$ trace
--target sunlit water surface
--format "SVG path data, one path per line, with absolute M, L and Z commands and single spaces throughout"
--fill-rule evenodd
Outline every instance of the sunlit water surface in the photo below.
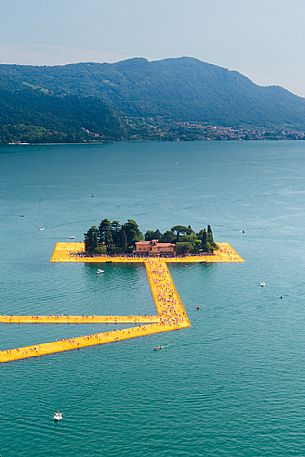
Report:
M 229 241 L 245 259 L 245 264 L 170 266 L 171 272 L 192 324 L 190 329 L 0 365 L 0 457 L 63 457 L 122 456 L 126 457 L 223 456 L 304 456 L 305 426 L 305 142 L 233 143 L 139 143 L 134 144 L 0 147 L 0 314 L 143 314 L 155 312 L 143 266 L 104 266 L 104 275 L 96 274 L 97 265 L 71 264 L 51 264 L 49 260 L 55 242 L 73 236 L 81 240 L 87 227 L 105 217 L 122 220 L 134 217 L 143 229 L 158 228 L 164 230 L 177 223 L 190 224 L 196 229 L 211 223 L 218 241 Z M 107 326 L 0 325 L 0 347 L 5 348 L 103 331 Z M 64 421 L 54 425 L 51 414 L 58 409 L 64 413 Z M 160 352 L 152 351 L 156 344 L 170 345 Z M 267 283 L 264 289 L 258 285 L 263 281 Z

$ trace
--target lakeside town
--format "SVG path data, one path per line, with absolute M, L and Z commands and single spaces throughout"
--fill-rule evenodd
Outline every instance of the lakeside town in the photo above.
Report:
M 174 122 L 160 117 L 156 118 L 129 118 L 127 121 L 133 132 L 130 139 L 139 141 L 145 139 L 167 141 L 251 141 L 300 140 L 305 140 L 305 131 L 290 127 L 284 128 L 249 126 L 230 126 L 214 125 L 210 123 L 188 121 Z M 99 137 L 95 137 L 95 141 Z
M 288 140 L 305 140 L 305 131 L 289 128 L 285 128 L 279 129 L 275 128 L 255 127 L 239 127 L 215 125 L 198 122 L 187 121 L 183 122 L 175 122 L 161 118 L 136 118 L 126 117 L 125 120 L 129 130 L 128 135 L 117 138 L 108 136 L 103 133 L 91 130 L 87 128 L 81 127 L 78 133 L 73 135 L 66 135 L 59 131 L 50 131 L 46 132 L 42 129 L 23 125 L 12 127 L 9 135 L 6 130 L 2 132 L 0 125 L 0 144 L 17 145 L 44 144 L 77 143 L 97 144 L 101 143 L 121 141 L 237 141 L 265 141 Z

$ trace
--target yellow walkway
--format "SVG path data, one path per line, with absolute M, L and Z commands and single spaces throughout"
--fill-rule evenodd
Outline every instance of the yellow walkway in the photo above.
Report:
M 157 333 L 165 332 L 182 328 L 182 326 L 175 328 L 160 324 L 151 324 L 151 325 L 135 327 L 127 329 L 93 334 L 91 335 L 73 338 L 59 340 L 59 341 L 34 345 L 4 351 L 0 351 L 0 363 L 40 356 L 77 349 L 85 347 L 121 341 L 128 339 L 135 338 Z
M 91 335 L 73 338 L 65 339 L 50 343 L 46 343 L 2 351 L 0 351 L 0 363 L 22 359 L 71 350 L 94 345 L 110 343 L 152 334 L 157 333 L 170 331 L 188 327 L 190 324 L 179 296 L 175 288 L 170 274 L 165 262 L 158 259 L 151 259 L 145 262 L 149 282 L 151 286 L 153 295 L 159 315 L 155 316 L 0 316 L 0 323 L 37 323 L 35 324 L 44 323 L 76 323 L 80 324 L 87 323 L 148 323 L 151 325 L 143 325 L 126 329 L 107 332 L 98 333 Z
M 49 315 L 44 316 L 34 315 L 22 316 L 24 315 L 0 315 L 0 323 L 13 324 L 52 324 L 111 324 L 146 323 L 156 323 L 160 322 L 160 318 L 158 315 L 154 316 L 98 316 L 86 315 L 82 316 L 72 315 L 65 316 L 65 315 Z
M 55 246 L 54 251 L 51 258 L 51 262 L 96 263 L 142 263 L 148 258 L 118 256 L 114 257 L 110 257 L 106 255 L 90 257 L 86 256 L 80 256 L 79 254 L 84 252 L 84 242 L 58 242 Z M 229 243 L 220 242 L 218 244 L 219 248 L 213 255 L 192 255 L 181 257 L 164 258 L 162 259 L 168 263 L 196 263 L 200 262 L 209 263 L 230 262 L 239 263 L 244 261 Z
M 15 315 L 5 316 L 0 316 L 0 323 L 5 324 L 86 324 L 101 323 L 124 324 L 128 323 L 147 324 L 121 330 L 97 333 L 90 335 L 60 340 L 55 342 L 46 343 L 0 351 L 0 363 L 72 350 L 84 347 L 115 342 L 138 337 L 190 327 L 190 322 L 168 269 L 167 263 L 180 262 L 186 263 L 193 262 L 243 262 L 243 260 L 228 243 L 219 243 L 220 248 L 214 256 L 194 256 L 164 259 L 158 258 L 136 258 L 116 257 L 112 258 L 104 257 L 85 258 L 75 255 L 85 249 L 83 243 L 69 243 L 57 243 L 51 259 L 52 262 L 111 262 L 126 263 L 130 262 L 145 263 L 147 275 L 158 314 L 154 316 L 150 315 L 142 316 L 92 316 L 88 315 L 76 316 L 53 315 L 49 316 L 19 316 Z

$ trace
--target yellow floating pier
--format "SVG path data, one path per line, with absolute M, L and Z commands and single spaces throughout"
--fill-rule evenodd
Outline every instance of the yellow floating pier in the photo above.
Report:
M 0 351 L 0 363 L 23 359 L 56 353 L 63 352 L 80 348 L 121 341 L 134 338 L 145 336 L 152 334 L 171 331 L 176 329 L 168 325 L 168 326 L 160 324 L 150 324 L 152 325 L 135 327 L 127 329 L 100 333 L 79 337 L 59 340 L 59 341 L 28 346 L 4 351 Z M 182 327 L 181 325 L 177 329 Z
M 0 315 L 0 323 L 11 324 L 117 324 L 140 323 L 156 323 L 160 322 L 160 318 L 158 315 L 154 316 L 99 316 L 86 315 L 82 316 L 72 315 L 49 315 L 43 316 L 35 315 L 31 316 L 15 315 Z
M 78 254 L 84 251 L 84 243 L 70 242 L 56 244 L 51 260 L 53 262 L 79 262 L 144 263 L 148 279 L 158 314 L 154 316 L 150 315 L 142 316 L 92 316 L 88 315 L 78 316 L 53 315 L 47 316 L 20 316 L 16 315 L 0 316 L 0 323 L 5 324 L 95 324 L 99 323 L 116 324 L 147 324 L 120 330 L 97 333 L 90 335 L 60 340 L 55 342 L 46 343 L 0 351 L 0 363 L 29 358 L 91 346 L 109 343 L 185 328 L 191 325 L 185 310 L 168 269 L 167 263 L 222 262 L 243 262 L 243 260 L 228 243 L 218 243 L 219 249 L 215 255 L 165 258 L 109 257 L 105 256 L 97 257 L 82 257 Z

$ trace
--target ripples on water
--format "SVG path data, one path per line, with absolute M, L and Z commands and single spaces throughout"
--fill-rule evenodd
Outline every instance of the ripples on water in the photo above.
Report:
M 123 219 L 134 216 L 144 229 L 160 227 L 161 231 L 177 223 L 189 223 L 196 228 L 208 223 L 213 225 L 217 239 L 231 242 L 247 262 L 241 265 L 172 265 L 170 269 L 193 326 L 186 330 L 0 365 L 0 455 L 4 457 L 33 456 L 169 456 L 303 456 L 305 396 L 304 365 L 305 341 L 304 275 L 305 205 L 305 143 L 206 143 L 168 144 L 146 143 L 97 146 L 0 147 L 0 313 L 138 314 L 155 312 L 143 266 L 103 266 L 104 275 L 96 275 L 97 265 L 50 264 L 49 259 L 56 240 L 64 240 L 73 235 L 80 240 L 88 226 L 104 217 Z M 1 347 L 93 333 L 107 327 L 103 325 L 83 326 L 2 326 L 0 328 Z M 53 424 L 52 415 L 57 408 L 64 412 L 64 421 Z M 152 351 L 155 344 L 170 345 L 158 353 Z M 258 287 L 262 281 L 266 282 L 266 288 Z

